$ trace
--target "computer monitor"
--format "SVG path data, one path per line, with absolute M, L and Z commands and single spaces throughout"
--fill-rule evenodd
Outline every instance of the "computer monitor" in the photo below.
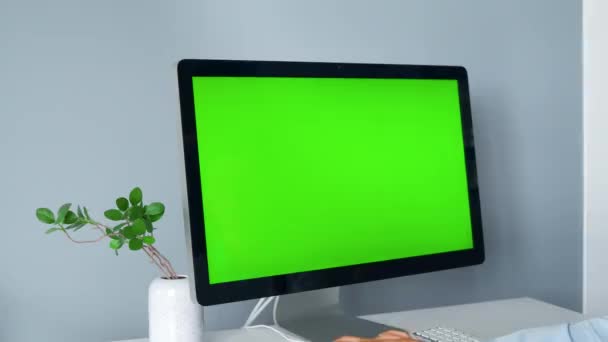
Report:
M 178 70 L 187 191 L 187 204 L 197 301 L 204 306 L 358 283 L 478 264 L 484 260 L 481 220 L 467 74 L 463 67 L 437 66 L 208 60 L 182 60 Z

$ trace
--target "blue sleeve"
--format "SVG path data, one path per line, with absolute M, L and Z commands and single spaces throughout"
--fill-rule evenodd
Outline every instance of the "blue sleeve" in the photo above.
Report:
M 584 342 L 599 342 L 608 341 L 608 319 L 604 318 L 600 318 L 569 324 L 564 324 L 556 326 L 539 328 L 520 331 L 513 334 L 495 339 L 494 342 Z

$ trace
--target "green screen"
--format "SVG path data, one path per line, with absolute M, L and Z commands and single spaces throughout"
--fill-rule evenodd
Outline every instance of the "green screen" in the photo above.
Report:
M 252 77 L 193 77 L 193 86 L 209 275 L 212 284 L 469 249 L 473 247 L 457 80 Z

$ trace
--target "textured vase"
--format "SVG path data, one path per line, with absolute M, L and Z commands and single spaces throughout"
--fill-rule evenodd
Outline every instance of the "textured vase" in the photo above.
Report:
M 148 309 L 149 315 L 149 342 L 199 342 L 203 341 L 202 337 L 203 325 L 203 308 L 192 300 L 190 293 L 190 286 L 187 277 L 183 276 L 178 279 L 171 279 L 157 278 L 153 280 L 149 287 Z

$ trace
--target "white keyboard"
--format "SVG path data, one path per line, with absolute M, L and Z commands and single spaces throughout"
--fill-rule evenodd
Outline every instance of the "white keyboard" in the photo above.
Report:
M 441 327 L 434 328 L 413 332 L 413 336 L 423 341 L 438 342 L 479 342 L 481 341 L 463 332 L 453 329 Z

